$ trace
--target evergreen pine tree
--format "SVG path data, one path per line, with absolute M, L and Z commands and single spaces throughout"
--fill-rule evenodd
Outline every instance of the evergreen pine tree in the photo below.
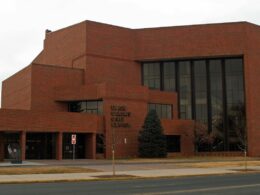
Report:
M 167 156 L 167 147 L 166 138 L 164 134 L 163 133 L 163 128 L 162 128 L 160 120 L 155 110 L 151 110 L 147 115 L 145 119 L 144 124 L 142 127 L 142 129 L 139 133 L 138 142 L 139 140 L 139 156 L 142 157 L 148 158 L 165 157 Z

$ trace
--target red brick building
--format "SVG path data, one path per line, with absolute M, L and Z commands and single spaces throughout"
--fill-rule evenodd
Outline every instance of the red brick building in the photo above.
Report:
M 85 21 L 53 32 L 46 31 L 43 50 L 33 61 L 30 65 L 4 81 L 2 85 L 2 105 L 0 111 L 0 159 L 8 158 L 7 146 L 11 143 L 20 143 L 23 159 L 61 159 L 72 158 L 71 134 L 77 134 L 76 158 L 108 158 L 112 155 L 110 150 L 113 130 L 115 135 L 117 157 L 134 157 L 138 155 L 138 134 L 148 110 L 155 109 L 160 117 L 167 139 L 169 155 L 194 155 L 194 120 L 201 121 L 208 125 L 209 132 L 218 129 L 221 134 L 217 143 L 211 151 L 239 151 L 237 136 L 232 128 L 234 122 L 230 118 L 230 114 L 237 105 L 242 105 L 245 110 L 248 140 L 248 152 L 250 156 L 260 156 L 260 118 L 260 100 L 258 96 L 260 92 L 260 26 L 245 22 L 169 27 L 138 29 L 131 29 L 89 21 Z M 200 150 L 204 151 L 205 146 L 201 146 Z

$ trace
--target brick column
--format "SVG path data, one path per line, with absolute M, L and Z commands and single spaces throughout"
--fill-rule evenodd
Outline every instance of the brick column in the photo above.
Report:
M 22 160 L 25 160 L 26 158 L 26 131 L 22 131 L 21 133 L 20 131 L 20 142 L 21 152 L 21 156 Z
M 86 134 L 85 145 L 86 154 L 85 158 L 92 159 L 96 159 L 96 134 L 92 133 L 93 134 Z
M 0 132 L 0 161 L 3 161 L 4 159 L 4 137 L 3 132 Z
M 63 134 L 62 132 L 58 132 L 57 134 L 56 143 L 56 159 L 58 160 L 62 160 L 63 156 L 62 158 L 63 148 Z

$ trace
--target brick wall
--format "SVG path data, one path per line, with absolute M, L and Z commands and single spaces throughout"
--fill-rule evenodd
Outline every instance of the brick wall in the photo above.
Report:
M 42 65 L 32 64 L 32 102 L 31 109 L 34 110 L 63 111 L 68 112 L 68 104 L 59 102 L 57 102 L 55 98 L 55 94 L 56 88 L 60 87 L 65 86 L 69 88 L 83 85 L 84 73 L 83 69 L 75 69 L 63 67 L 57 67 Z
M 31 106 L 31 92 L 32 88 L 31 75 L 32 73 L 31 66 L 29 66 L 18 72 L 4 81 L 3 80 L 2 87 L 2 96 L 1 107 L 7 109 L 19 109 L 30 110 Z
M 260 135 L 260 99 L 259 101 L 260 87 L 259 85 L 260 81 L 260 76 L 259 78 L 260 72 L 260 27 L 255 25 L 248 25 L 247 28 L 247 34 L 246 38 L 247 42 L 247 47 L 245 51 L 244 61 L 245 67 L 245 85 L 246 99 L 246 103 L 248 134 L 248 141 L 249 155 L 256 156 L 260 156 L 260 149 L 259 145 Z
M 147 59 L 166 59 L 183 58 L 204 57 L 215 56 L 232 55 L 243 54 L 245 46 L 245 30 L 246 26 L 251 24 L 242 22 L 240 23 L 212 24 L 206 25 L 179 26 L 175 27 L 156 28 L 138 29 L 136 31 L 137 36 L 136 41 L 136 59 L 140 60 Z
M 48 64 L 58 66 L 72 67 L 73 58 L 74 59 L 78 58 L 80 55 L 85 54 L 86 48 L 86 24 L 85 22 L 81 22 L 81 23 L 73 25 L 69 27 L 52 32 L 48 33 L 44 41 L 44 48 L 42 52 L 35 58 L 33 62 L 35 63 L 44 64 Z
M 0 131 L 10 131 L 25 130 L 33 132 L 49 132 L 51 131 L 56 132 L 61 131 L 66 132 L 76 132 L 74 131 L 90 133 L 101 132 L 104 132 L 103 125 L 103 117 L 92 114 L 84 113 L 53 112 L 47 111 L 32 111 L 20 110 L 0 109 Z

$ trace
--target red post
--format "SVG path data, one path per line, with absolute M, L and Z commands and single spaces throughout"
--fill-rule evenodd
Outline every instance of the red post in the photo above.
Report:
M 0 132 L 0 161 L 3 161 L 4 159 L 4 139 L 3 132 Z
M 92 133 L 93 134 L 86 134 L 86 146 L 85 144 L 86 150 L 86 154 L 85 158 L 94 159 L 96 158 L 96 134 Z
M 63 156 L 62 158 L 63 147 L 62 144 L 63 146 L 63 134 L 62 132 L 58 132 L 56 140 L 56 159 L 58 160 L 62 160 Z
M 22 160 L 25 160 L 26 158 L 26 131 L 22 131 L 21 133 L 20 131 L 20 140 L 21 152 L 21 156 Z

